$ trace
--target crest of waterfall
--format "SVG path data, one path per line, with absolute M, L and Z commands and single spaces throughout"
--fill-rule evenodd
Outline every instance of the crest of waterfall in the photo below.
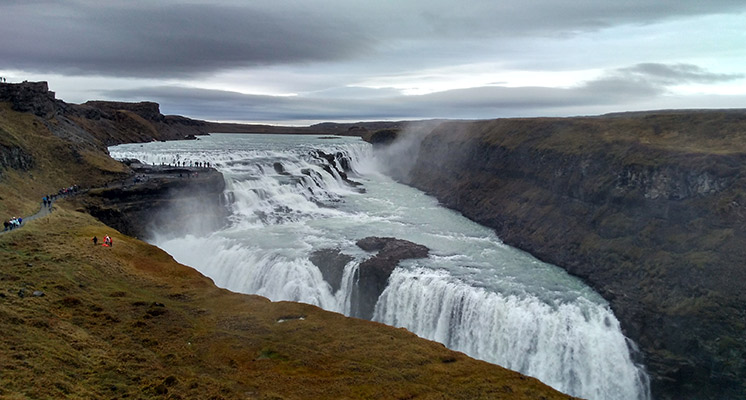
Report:
M 238 292 L 262 295 L 274 301 L 300 301 L 350 315 L 353 293 L 359 284 L 358 265 L 372 255 L 355 246 L 356 241 L 367 236 L 392 236 L 424 245 L 431 249 L 429 258 L 406 261 L 394 270 L 376 305 L 373 320 L 406 329 L 476 358 L 496 363 L 537 378 L 565 393 L 592 399 L 649 399 L 649 388 L 644 370 L 633 362 L 628 343 L 607 303 L 589 288 L 559 268 L 541 262 L 527 254 L 503 244 L 491 231 L 439 206 L 435 199 L 382 175 L 387 160 L 376 159 L 369 145 L 356 138 L 324 139 L 306 136 L 276 135 L 216 135 L 191 141 L 121 145 L 109 149 L 113 157 L 136 159 L 150 164 L 207 163 L 223 172 L 226 182 L 225 196 L 232 215 L 230 225 L 204 237 L 168 232 L 154 232 L 153 242 L 181 261 L 213 279 L 217 285 Z M 327 282 L 321 269 L 310 260 L 314 251 L 332 249 L 350 258 L 340 269 L 341 282 Z

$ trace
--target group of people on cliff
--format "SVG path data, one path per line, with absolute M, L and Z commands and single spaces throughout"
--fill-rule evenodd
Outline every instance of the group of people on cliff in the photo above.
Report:
M 19 227 L 22 225 L 23 221 L 22 217 L 15 217 L 4 221 L 4 231 L 6 231 L 14 229 Z
M 211 166 L 210 162 L 192 161 L 185 161 L 175 160 L 171 163 L 167 164 L 168 166 L 185 167 L 210 168 Z M 166 164 L 162 162 L 161 166 L 166 166 Z
M 79 185 L 73 185 L 71 186 L 59 189 L 56 194 L 50 194 L 42 198 L 43 207 L 51 208 L 53 201 L 59 198 L 64 197 L 75 194 L 79 191 Z
M 57 196 L 62 196 L 62 197 L 70 195 L 75 194 L 79 191 L 79 186 L 77 185 L 73 185 L 68 187 L 59 189 Z

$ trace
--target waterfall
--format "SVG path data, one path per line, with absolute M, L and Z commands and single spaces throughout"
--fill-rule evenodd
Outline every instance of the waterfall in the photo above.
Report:
M 617 320 L 608 308 L 582 299 L 573 303 L 547 304 L 534 297 L 507 296 L 471 286 L 450 278 L 447 273 L 424 268 L 400 269 L 394 272 L 376 307 L 374 319 L 386 324 L 405 328 L 423 337 L 443 343 L 448 347 L 538 378 L 548 384 L 565 392 L 591 399 L 639 399 L 647 393 L 648 379 L 631 361 L 625 338 L 622 334 Z
M 311 137 L 260 135 L 212 135 L 197 141 L 121 145 L 109 149 L 116 158 L 135 158 L 154 165 L 175 160 L 208 161 L 222 172 L 226 180 L 226 198 L 232 213 L 230 225 L 205 236 L 153 231 L 152 242 L 167 251 L 178 261 L 196 268 L 220 286 L 234 291 L 261 295 L 273 300 L 300 301 L 349 315 L 360 263 L 372 255 L 355 246 L 355 241 L 368 236 L 392 236 L 425 245 L 431 249 L 429 258 L 406 261 L 395 269 L 376 305 L 373 320 L 400 327 L 464 353 L 530 375 L 568 394 L 591 399 L 649 399 L 647 376 L 631 359 L 630 347 L 606 301 L 566 272 L 503 244 L 491 231 L 437 205 L 437 200 L 384 176 L 367 143 L 355 138 L 322 139 Z M 332 249 L 350 259 L 341 268 L 341 280 L 336 291 L 311 259 L 312 252 Z

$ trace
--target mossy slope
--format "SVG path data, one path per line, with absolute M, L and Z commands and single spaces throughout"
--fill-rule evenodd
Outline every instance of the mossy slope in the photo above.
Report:
M 273 303 L 261 297 L 237 294 L 214 287 L 211 281 L 190 268 L 180 265 L 159 249 L 111 230 L 88 216 L 61 208 L 51 215 L 0 238 L 0 253 L 3 259 L 0 275 L 0 323 L 0 349 L 0 395 L 9 398 L 145 398 L 162 396 L 172 398 L 510 398 L 514 399 L 565 398 L 536 380 L 466 356 L 417 337 L 407 331 L 327 312 L 312 306 L 288 302 Z M 112 235 L 113 248 L 92 245 L 91 236 Z M 36 289 L 45 292 L 43 297 L 31 296 Z

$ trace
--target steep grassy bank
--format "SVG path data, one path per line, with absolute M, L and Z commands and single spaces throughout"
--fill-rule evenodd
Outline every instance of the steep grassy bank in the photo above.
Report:
M 179 264 L 159 249 L 111 230 L 88 216 L 61 208 L 46 218 L 0 238 L 3 266 L 0 275 L 0 367 L 0 398 L 276 398 L 460 398 L 567 399 L 539 382 L 449 350 L 436 343 L 419 339 L 409 332 L 366 321 L 352 319 L 311 306 L 294 303 L 272 303 L 263 298 L 232 293 L 215 287 L 211 281 L 192 269 Z M 108 234 L 113 237 L 113 248 L 92 245 L 90 237 Z M 33 297 L 34 291 L 43 291 L 44 297 Z
M 610 301 L 627 334 L 640 345 L 653 381 L 654 396 L 663 399 L 740 399 L 746 397 L 746 289 L 746 129 L 746 112 L 670 112 L 600 118 L 526 119 L 443 123 L 424 137 L 409 136 L 410 152 L 400 158 L 416 157 L 413 167 L 400 174 L 401 180 L 437 196 L 442 203 L 495 230 L 505 242 L 528 251 L 584 279 Z

